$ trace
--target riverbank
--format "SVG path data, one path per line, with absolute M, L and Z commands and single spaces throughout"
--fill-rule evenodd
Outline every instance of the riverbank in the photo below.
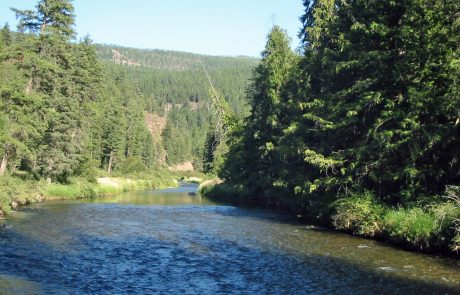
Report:
M 217 199 L 237 205 L 263 207 L 286 211 L 301 218 L 306 222 L 328 227 L 335 230 L 346 232 L 355 235 L 384 241 L 405 249 L 427 253 L 440 253 L 459 257 L 460 245 L 460 199 L 459 189 L 454 187 L 448 189 L 444 200 L 425 205 L 415 204 L 409 207 L 399 207 L 395 208 L 376 203 L 370 194 L 335 200 L 326 197 L 319 201 L 314 199 L 283 197 L 281 193 L 273 196 L 250 196 L 240 187 L 228 185 L 219 180 L 204 181 L 199 189 L 199 193 L 210 198 Z
M 134 175 L 111 177 L 106 176 L 97 178 L 96 182 L 81 178 L 73 178 L 70 182 L 65 184 L 55 183 L 49 184 L 44 181 L 38 181 L 10 176 L 4 176 L 0 177 L 0 216 L 6 215 L 16 208 L 25 205 L 32 203 L 41 202 L 46 200 L 91 198 L 102 197 L 129 191 L 137 190 L 158 189 L 170 187 L 175 187 L 179 184 L 174 175 L 158 172 Z

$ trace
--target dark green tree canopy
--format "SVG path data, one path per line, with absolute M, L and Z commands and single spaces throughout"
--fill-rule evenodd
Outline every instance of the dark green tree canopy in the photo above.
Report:
M 67 38 L 73 38 L 75 34 L 73 27 L 75 18 L 73 5 L 71 0 L 40 0 L 36 6 L 36 10 L 20 10 L 13 8 L 12 9 L 16 14 L 16 16 L 19 20 L 18 28 L 21 30 L 26 30 L 32 33 L 48 34 L 47 33 L 60 35 Z

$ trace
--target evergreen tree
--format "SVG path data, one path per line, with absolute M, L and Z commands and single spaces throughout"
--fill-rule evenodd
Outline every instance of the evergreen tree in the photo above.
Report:
M 272 193 L 276 187 L 288 195 L 306 197 L 298 204 L 311 208 L 351 194 L 358 195 L 369 192 L 376 200 L 392 205 L 405 204 L 419 200 L 420 196 L 441 194 L 447 185 L 458 184 L 460 180 L 459 130 L 459 38 L 460 21 L 456 13 L 460 8 L 459 1 L 425 1 L 421 0 L 385 1 L 370 0 L 346 1 L 314 0 L 304 2 L 305 10 L 302 33 L 304 52 L 300 60 L 286 50 L 286 42 L 274 42 L 276 29 L 272 31 L 261 61 L 254 74 L 254 82 L 249 94 L 251 113 L 242 126 L 231 134 L 233 143 L 227 156 L 224 176 L 230 183 L 245 186 L 247 191 L 258 195 Z
M 221 95 L 211 84 L 210 94 L 212 98 L 210 125 L 210 127 L 207 133 L 202 159 L 202 164 L 205 172 L 210 173 L 223 175 L 225 169 L 225 155 L 228 151 L 229 147 L 229 136 L 237 126 L 238 120 L 235 114 L 226 100 Z
M 2 42 L 1 42 L 4 47 L 10 46 L 12 43 L 12 36 L 8 23 L 7 24 L 6 22 L 1 31 L 0 37 L 1 37 Z
M 115 101 L 108 100 L 104 106 L 105 111 L 103 116 L 104 120 L 102 124 L 102 144 L 101 165 L 106 168 L 110 174 L 120 160 L 124 159 L 125 143 L 125 138 L 126 122 L 122 106 Z
M 21 31 L 25 30 L 34 34 L 39 33 L 40 35 L 47 34 L 56 34 L 68 38 L 72 38 L 75 33 L 73 29 L 75 16 L 73 13 L 75 11 L 71 0 L 40 0 L 36 6 L 36 10 L 20 10 L 13 8 L 12 10 L 16 13 L 16 17 L 19 19 L 19 23 L 18 27 Z
M 453 129 L 444 127 L 446 123 L 455 121 L 457 115 L 455 110 L 456 98 L 446 96 L 455 76 L 449 64 L 450 52 L 455 52 L 455 26 L 449 12 L 458 8 L 458 4 L 448 1 L 442 4 L 423 1 L 359 1 L 335 3 L 328 1 L 316 1 L 305 18 L 307 25 L 305 33 L 307 67 L 311 73 L 309 98 L 321 98 L 312 118 L 326 127 L 317 129 L 307 144 L 315 148 L 306 150 L 306 161 L 318 168 L 322 175 L 316 179 L 328 187 L 361 189 L 366 188 L 373 190 L 381 199 L 391 202 L 400 202 L 402 197 L 443 191 L 445 184 L 454 181 L 458 154 L 451 148 L 458 143 Z M 452 163 L 448 168 L 441 163 Z M 431 27 L 429 35 L 424 30 Z M 308 118 L 311 114 L 303 114 Z
M 245 123 L 243 139 L 234 144 L 231 153 L 236 153 L 237 150 L 244 150 L 246 154 L 239 152 L 239 162 L 246 163 L 245 173 L 240 172 L 241 178 L 250 181 L 250 189 L 259 192 L 270 189 L 277 178 L 278 160 L 276 154 L 276 150 L 279 138 L 282 134 L 282 127 L 279 120 L 284 115 L 282 111 L 283 91 L 290 75 L 290 71 L 294 64 L 296 57 L 290 48 L 290 41 L 285 31 L 275 25 L 268 35 L 266 47 L 262 54 L 262 60 L 254 71 L 253 83 L 249 92 L 251 112 Z M 227 177 L 232 177 L 230 173 L 226 172 Z M 233 158 L 228 164 L 233 165 Z M 237 136 L 238 132 L 233 135 Z

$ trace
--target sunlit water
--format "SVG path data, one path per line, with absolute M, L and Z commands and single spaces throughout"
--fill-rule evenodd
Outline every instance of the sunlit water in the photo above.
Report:
M 273 294 L 460 294 L 460 261 L 397 250 L 377 242 L 305 226 L 286 216 L 269 211 L 238 208 L 215 203 L 205 198 L 187 194 L 196 190 L 196 186 L 184 186 L 177 189 L 126 193 L 113 197 L 88 201 L 50 202 L 24 207 L 3 222 L 6 226 L 0 228 L 0 294 Z

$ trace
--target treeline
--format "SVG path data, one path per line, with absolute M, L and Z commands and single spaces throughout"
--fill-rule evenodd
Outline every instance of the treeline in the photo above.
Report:
M 246 99 L 246 91 L 253 68 L 257 65 L 259 59 L 247 57 L 233 57 L 211 56 L 171 51 L 138 49 L 109 45 L 96 45 L 98 54 L 103 61 L 104 67 L 112 71 L 124 71 L 129 84 L 136 89 L 144 106 L 146 111 L 165 117 L 167 121 L 166 127 L 163 131 L 161 145 L 157 148 L 166 150 L 166 155 L 164 159 L 160 156 L 157 161 L 165 161 L 169 166 L 187 161 L 193 162 L 195 169 L 202 170 L 203 147 L 210 125 L 210 114 L 212 106 L 212 99 L 210 93 L 211 86 L 207 76 L 208 74 L 214 87 L 219 90 L 223 98 L 227 101 L 237 116 L 241 117 L 248 113 L 248 107 Z
M 14 10 L 19 21 L 18 32 L 12 32 L 6 24 L 0 35 L 0 175 L 7 173 L 19 174 L 36 178 L 45 178 L 51 181 L 67 182 L 71 176 L 94 177 L 94 169 L 101 168 L 110 172 L 115 169 L 144 169 L 157 165 L 155 154 L 157 149 L 146 126 L 144 116 L 145 104 L 141 94 L 133 87 L 124 71 L 120 69 L 107 69 L 100 62 L 94 46 L 88 37 L 77 42 L 75 38 L 74 25 L 74 8 L 69 0 L 41 1 L 37 5 L 35 10 Z
M 142 65 L 142 66 L 159 70 L 184 71 L 192 71 L 202 73 L 203 64 L 209 71 L 218 71 L 224 69 L 235 69 L 244 70 L 251 66 L 255 66 L 257 62 L 257 58 L 241 56 L 236 57 L 222 56 L 214 56 L 168 50 L 152 49 L 142 49 L 126 47 L 114 45 L 98 44 L 96 47 L 99 55 L 103 60 L 112 61 L 122 64 Z
M 458 202 L 460 178 L 460 2 L 453 0 L 405 0 L 401 1 L 365 0 L 353 1 L 305 0 L 302 24 L 303 53 L 299 55 L 292 52 L 285 32 L 276 26 L 270 31 L 261 62 L 255 69 L 249 95 L 251 110 L 246 119 L 228 132 L 226 141 L 229 147 L 225 162 L 218 173 L 227 183 L 216 188 L 221 193 L 226 189 L 262 203 L 287 207 L 337 228 L 364 235 L 381 237 L 420 249 L 432 249 L 450 246 L 454 249 L 460 248 L 459 208 L 442 196 L 447 195 Z

